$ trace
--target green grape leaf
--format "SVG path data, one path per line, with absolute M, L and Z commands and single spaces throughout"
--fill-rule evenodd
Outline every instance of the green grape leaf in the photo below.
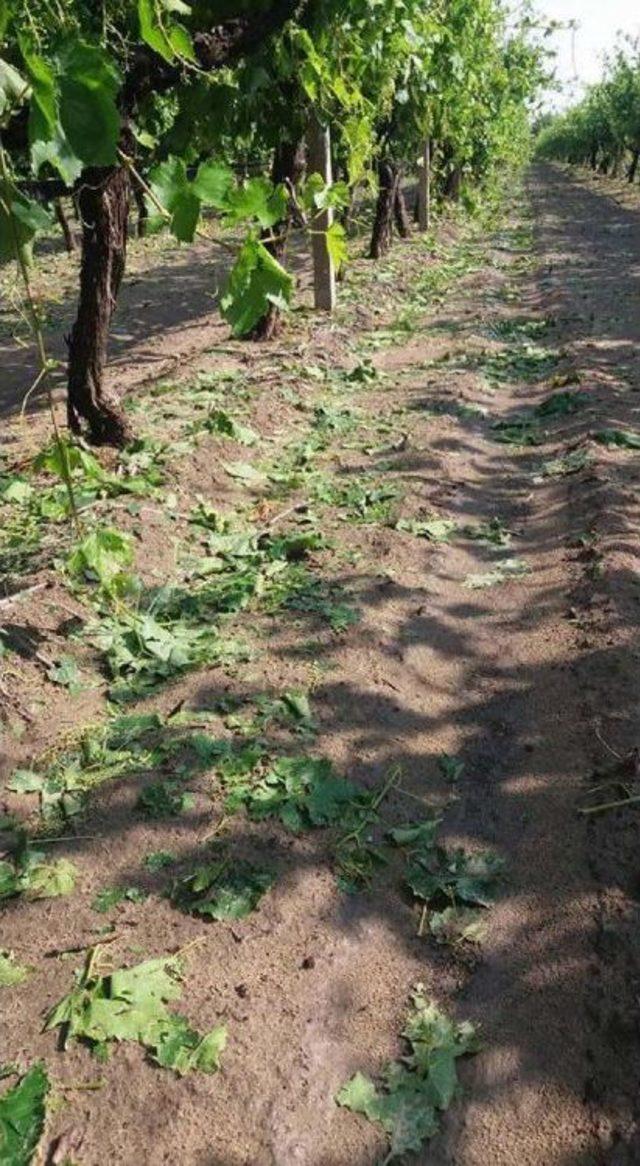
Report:
M 401 1157 L 408 1152 L 419 1152 L 424 1141 L 433 1137 L 438 1131 L 438 1111 L 448 1109 L 458 1091 L 456 1060 L 461 1056 L 477 1052 L 479 1047 L 473 1027 L 467 1023 L 457 1025 L 423 997 L 419 986 L 412 998 L 413 1007 L 402 1035 L 412 1050 L 400 1060 L 387 1065 L 383 1072 L 380 1087 L 361 1073 L 357 1073 L 336 1095 L 337 1103 L 380 1124 L 389 1136 L 390 1150 L 385 1162 Z
M 222 210 L 227 208 L 229 194 L 234 184 L 234 173 L 226 164 L 212 160 L 200 164 L 193 183 L 194 191 L 204 205 Z
M 29 139 L 31 144 L 40 139 L 47 140 L 54 136 L 58 122 L 57 93 L 55 75 L 49 63 L 35 53 L 31 52 L 25 38 L 19 37 L 19 43 L 25 67 L 31 86 L 31 102 L 29 114 Z
M 287 212 L 289 197 L 284 186 L 276 186 L 267 178 L 257 177 L 249 180 L 242 185 L 228 192 L 226 204 L 227 210 L 227 221 L 230 226 L 247 220 L 256 218 L 261 228 L 267 229 L 285 218 Z
M 336 269 L 340 269 L 348 260 L 349 256 L 346 233 L 344 227 L 335 220 L 329 227 L 326 232 L 326 246 L 332 261 Z
M 217 920 L 243 918 L 252 912 L 273 883 L 273 877 L 269 872 L 258 869 L 246 862 L 236 862 L 232 867 L 227 859 L 222 859 L 216 862 L 198 866 L 187 876 L 175 882 L 171 894 L 172 901 L 184 911 Z
M 52 863 L 38 863 L 29 869 L 25 889 L 29 898 L 41 899 L 65 896 L 71 893 L 75 887 L 76 875 L 76 868 L 71 862 L 65 859 L 61 859 Z
M 51 222 L 50 217 L 41 205 L 21 194 L 10 180 L 0 180 L 0 263 L 17 259 L 16 249 L 23 254 L 27 264 L 31 259 L 31 244 L 38 230 L 47 228 Z
M 11 987 L 19 984 L 25 981 L 34 969 L 32 967 L 24 966 L 16 963 L 12 952 L 4 951 L 0 951 L 0 987 Z
M 42 167 L 47 163 L 56 169 L 67 186 L 72 186 L 82 172 L 82 163 L 71 150 L 67 139 L 58 122 L 52 137 L 47 140 L 40 139 L 33 141 L 31 148 L 31 162 L 34 173 L 38 174 Z
M 50 1011 L 45 1020 L 45 1031 L 58 1027 L 63 1027 L 65 1044 L 71 1038 L 88 1041 L 100 1054 L 111 1041 L 132 1041 L 142 1044 L 155 1062 L 182 1075 L 192 1070 L 210 1073 L 218 1070 L 220 1055 L 226 1043 L 226 1028 L 220 1025 L 203 1037 L 191 1029 L 184 1017 L 168 1012 L 167 1005 L 181 996 L 182 965 L 177 957 L 153 959 L 138 965 L 101 975 L 96 969 L 97 954 L 94 948 L 88 955 L 84 968 L 71 992 Z
M 29 96 L 29 85 L 27 80 L 8 62 L 0 57 L 0 117 Z
M 187 29 L 182 25 L 170 19 L 162 18 L 159 8 L 163 8 L 165 12 L 178 12 L 186 15 L 191 11 L 189 6 L 172 0 L 160 0 L 159 6 L 152 0 L 138 0 L 138 15 L 141 38 L 169 64 L 179 57 L 195 62 L 195 56 L 192 39 Z
M 108 588 L 118 579 L 133 560 L 133 553 L 129 537 L 115 528 L 103 527 L 95 530 L 79 543 L 71 553 L 67 561 L 67 567 L 71 575 L 93 580 Z
M 200 200 L 192 189 L 188 187 L 180 191 L 174 202 L 170 227 L 173 234 L 179 241 L 189 243 L 193 241 L 200 216 L 201 205 Z
M 115 102 L 120 83 L 120 78 L 111 60 L 100 47 L 80 41 L 72 41 L 61 55 L 60 90 L 60 122 L 72 151 L 86 166 L 107 166 L 116 163 L 120 126 L 120 117 Z
M 230 275 L 226 291 L 221 301 L 222 314 L 231 326 L 235 336 L 246 336 L 264 315 L 271 304 L 275 303 L 281 307 L 286 307 L 290 302 L 293 290 L 293 278 L 267 250 L 261 241 L 250 237 L 243 246 Z
M 20 1080 L 17 1084 L 0 1098 L 0 1161 L 6 1166 L 30 1166 L 34 1159 L 44 1128 L 46 1109 L 46 1100 L 49 1089 L 49 1079 L 44 1065 L 40 1063 L 33 1066 Z
M 152 1055 L 154 1060 L 162 1067 L 171 1069 L 180 1076 L 195 1070 L 210 1074 L 216 1072 L 220 1066 L 220 1057 L 226 1046 L 227 1040 L 227 1025 L 219 1025 L 203 1037 L 190 1028 L 186 1020 L 179 1016 L 175 1016 L 162 1034 L 156 1049 Z

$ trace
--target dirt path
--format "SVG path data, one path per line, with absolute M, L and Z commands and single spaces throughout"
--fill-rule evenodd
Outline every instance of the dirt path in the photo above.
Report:
M 450 1129 L 442 1160 L 466 1165 L 637 1162 L 637 983 L 638 979 L 636 822 L 633 809 L 586 821 L 575 813 L 594 765 L 612 765 L 596 731 L 623 756 L 638 742 L 638 469 L 634 455 L 605 455 L 584 437 L 606 427 L 637 428 L 639 411 L 634 395 L 640 390 L 638 257 L 640 253 L 640 216 L 554 170 L 538 172 L 529 183 L 535 238 L 535 266 L 523 289 L 527 311 L 547 315 L 566 367 L 589 396 L 588 415 L 577 414 L 556 429 L 559 448 L 499 460 L 486 449 L 476 462 L 483 508 L 510 512 L 523 531 L 518 546 L 533 572 L 523 587 L 493 591 L 491 610 L 466 639 L 472 664 L 462 682 L 457 722 L 475 722 L 472 752 L 480 763 L 460 804 L 461 825 L 509 854 L 510 894 L 496 907 L 482 965 L 469 983 L 465 1001 L 487 1034 L 488 1050 L 467 1071 L 468 1100 Z M 542 459 L 566 452 L 585 450 L 594 461 L 576 474 L 532 485 Z M 508 410 L 536 402 L 530 386 L 500 398 Z
M 447 1012 L 481 1026 L 485 1049 L 461 1068 L 465 1092 L 416 1162 L 452 1166 L 616 1166 L 638 1162 L 638 994 L 640 990 L 637 834 L 634 808 L 582 817 L 594 768 L 614 762 L 601 740 L 624 757 L 638 742 L 638 453 L 594 441 L 603 430 L 638 430 L 640 214 L 553 170 L 536 171 L 500 226 L 484 234 L 445 230 L 446 248 L 436 259 L 417 241 L 376 269 L 358 262 L 343 295 L 347 305 L 331 327 L 296 320 L 277 355 L 248 362 L 241 345 L 223 359 L 210 352 L 180 382 L 140 398 L 133 416 L 154 439 L 170 428 L 179 441 L 165 497 L 105 512 L 136 539 L 137 567 L 147 585 L 172 579 L 211 537 L 188 520 L 197 501 L 260 526 L 300 501 L 311 502 L 311 519 L 290 514 L 282 529 L 320 531 L 325 538 L 286 599 L 254 600 L 223 623 L 225 638 L 248 637 L 251 659 L 191 672 L 131 707 L 137 712 L 194 710 L 211 736 L 243 740 L 235 715 L 257 719 L 267 749 L 328 758 L 339 772 L 369 791 L 400 774 L 372 836 L 379 846 L 387 826 L 438 812 L 445 844 L 496 851 L 505 861 L 505 877 L 481 944 L 440 945 L 420 934 L 421 908 L 403 889 L 399 854 L 353 895 L 336 882 L 336 836 L 322 829 L 293 835 L 277 821 L 226 815 L 217 765 L 188 774 L 192 805 L 165 821 L 141 817 L 136 799 L 151 777 L 171 780 L 189 758 L 171 751 L 171 721 L 164 721 L 163 754 L 97 789 L 79 829 L 55 849 L 79 868 L 73 899 L 11 900 L 3 920 L 2 944 L 36 970 L 13 994 L 3 1024 L 3 1059 L 25 1065 L 42 1056 L 63 1092 L 48 1129 L 49 1146 L 71 1129 L 81 1137 L 80 1166 L 182 1163 L 186 1166 L 375 1166 L 388 1146 L 380 1127 L 335 1106 L 334 1095 L 357 1069 L 375 1075 L 398 1054 L 409 991 L 418 981 Z M 230 1038 L 220 1074 L 177 1078 L 150 1065 L 137 1044 L 124 1044 L 100 1067 L 75 1043 L 63 1054 L 41 1029 L 43 1013 L 70 989 L 71 973 L 106 921 L 93 907 L 96 893 L 114 885 L 143 888 L 146 900 L 122 902 L 105 918 L 114 929 L 109 955 L 126 964 L 181 949 L 193 940 L 181 1009 L 200 1030 L 226 1019 Z M 90 635 L 83 633 L 77 660 L 96 685 L 73 700 L 46 680 L 33 650 L 11 659 L 12 675 L 32 717 L 25 733 L 4 736 L 5 768 L 36 766 L 83 726 L 104 716 L 104 689 Z M 219 834 L 239 857 L 270 864 L 278 878 L 257 911 L 243 920 L 210 923 L 179 913 L 164 894 L 175 872 L 183 875 Z M 34 641 L 47 659 L 68 646 L 69 596 L 50 570 L 48 591 L 14 611 L 11 636 Z M 250 449 L 208 433 L 189 446 L 200 391 L 261 434 Z M 269 700 L 291 690 L 308 694 L 314 727 L 260 719 Z M 248 461 L 271 474 L 272 486 L 244 484 L 223 467 Z M 170 873 L 151 873 L 142 858 L 160 850 L 177 856 Z M 6 809 L 28 815 L 31 795 L 8 794 Z M 446 522 L 437 539 L 419 537 L 421 522 Z M 443 754 L 464 765 L 453 782 Z M 73 1091 L 100 1076 L 99 1090 Z

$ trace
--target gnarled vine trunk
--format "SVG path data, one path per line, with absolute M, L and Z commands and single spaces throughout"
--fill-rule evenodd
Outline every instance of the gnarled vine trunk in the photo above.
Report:
M 136 232 L 138 237 L 141 238 L 145 236 L 148 217 L 148 209 L 145 197 L 144 192 L 138 183 L 134 180 L 133 187 L 133 193 L 137 211 L 137 215 Z
M 377 259 L 386 254 L 390 247 L 392 239 L 394 213 L 397 197 L 399 181 L 399 170 L 391 161 L 382 159 L 378 164 L 379 189 L 369 254 L 370 258 Z
M 70 226 L 61 198 L 54 199 L 54 209 L 55 215 L 62 232 L 66 251 L 70 254 L 74 253 L 76 249 L 76 244 L 75 237 Z
M 305 164 L 304 140 L 284 141 L 279 143 L 275 151 L 271 175 L 274 186 L 287 182 L 293 189 L 303 176 Z M 272 229 L 263 233 L 265 246 L 278 262 L 283 262 L 286 254 L 288 232 L 291 226 L 292 210 L 290 205 L 287 217 L 274 225 Z M 263 317 L 255 326 L 250 335 L 251 340 L 266 341 L 272 340 L 278 333 L 281 325 L 281 313 L 275 305 L 271 304 Z M 269 239 L 273 234 L 274 240 Z
M 394 216 L 396 228 L 401 238 L 405 239 L 409 237 L 411 233 L 410 219 L 402 186 L 399 178 L 396 188 L 396 195 L 394 205 Z
M 454 202 L 459 201 L 461 192 L 462 178 L 462 172 L 459 166 L 455 166 L 450 169 L 445 178 L 443 190 L 444 197 Z
M 123 447 L 132 437 L 131 427 L 116 397 L 104 389 L 104 374 L 109 329 L 125 267 L 130 191 L 129 173 L 125 167 L 114 166 L 105 168 L 89 168 L 82 175 L 78 198 L 83 231 L 79 300 L 76 319 L 69 338 L 68 387 L 68 424 L 73 433 L 85 431 L 91 443 Z
M 637 150 L 633 152 L 632 159 L 627 174 L 627 179 L 629 183 L 633 183 L 635 180 L 637 170 L 640 159 L 640 151 Z

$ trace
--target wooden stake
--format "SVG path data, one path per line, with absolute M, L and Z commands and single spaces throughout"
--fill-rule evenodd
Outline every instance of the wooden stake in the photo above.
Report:
M 427 137 L 424 146 L 422 164 L 420 171 L 418 194 L 419 206 L 419 224 L 420 230 L 425 231 L 429 230 L 431 213 L 431 141 Z
M 312 244 L 314 275 L 314 301 L 316 309 L 333 312 L 336 306 L 336 287 L 335 268 L 327 247 L 325 233 L 333 221 L 333 211 L 329 208 L 313 219 Z M 308 170 L 310 174 L 319 173 L 327 184 L 332 184 L 332 173 L 330 135 L 329 127 L 323 127 L 315 115 L 311 116 L 308 131 Z

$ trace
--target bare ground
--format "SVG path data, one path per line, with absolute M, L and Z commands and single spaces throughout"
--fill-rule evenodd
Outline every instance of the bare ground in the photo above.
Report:
M 466 265 L 430 307 L 413 299 L 425 270 L 439 263 L 416 241 L 375 270 L 356 263 L 347 305 L 332 326 L 299 318 L 273 354 L 236 345 L 201 357 L 180 375 L 230 370 L 240 377 L 240 396 L 228 399 L 262 435 L 256 452 L 209 436 L 174 461 L 170 486 L 178 502 L 111 516 L 136 534 L 138 566 L 147 582 L 169 577 L 190 534 L 183 516 L 198 494 L 229 512 L 249 505 L 262 522 L 304 495 L 304 485 L 285 500 L 252 496 L 222 470 L 220 460 L 284 461 L 292 442 L 304 440 L 315 405 L 327 402 L 327 374 L 371 355 L 385 378 L 341 389 L 331 402 L 359 410 L 355 431 L 334 436 L 321 461 L 329 480 L 342 483 L 372 472 L 399 489 L 396 517 L 423 519 L 434 512 L 461 525 L 498 518 L 513 534 L 509 550 L 462 539 L 436 546 L 378 520 L 353 524 L 334 506 L 320 512 L 334 546 L 318 554 L 313 570 L 342 588 L 362 619 L 340 633 L 312 614 L 256 611 L 238 622 L 255 649 L 250 663 L 192 673 L 145 703 L 144 707 L 210 709 L 214 730 L 226 732 L 219 700 L 298 688 L 308 690 L 319 733 L 309 748 L 368 789 L 398 766 L 406 795 L 392 793 L 384 811 L 397 823 L 420 812 L 422 804 L 442 810 L 447 842 L 498 851 L 506 860 L 506 879 L 480 948 L 451 951 L 417 935 L 420 911 L 402 891 L 395 861 L 365 892 L 346 896 L 337 886 L 326 831 L 299 836 L 237 816 L 223 828 L 239 854 L 269 859 L 279 879 L 256 913 L 238 923 L 203 923 L 178 913 L 162 895 L 167 877 L 148 873 L 141 858 L 152 850 L 173 850 L 185 871 L 223 820 L 220 792 L 209 773 L 193 781 L 195 808 L 168 822 L 148 823 L 134 809 L 146 772 L 102 787 L 74 837 L 55 847 L 80 869 L 73 898 L 7 904 L 1 944 L 37 970 L 25 984 L 4 991 L 3 1061 L 46 1060 L 60 1097 L 48 1125 L 47 1146 L 70 1129 L 82 1136 L 79 1164 L 183 1163 L 187 1166 L 374 1166 L 385 1154 L 380 1129 L 335 1106 L 334 1093 L 357 1068 L 374 1074 L 397 1054 L 409 990 L 419 980 L 446 1010 L 481 1026 L 485 1050 L 462 1068 L 465 1096 L 446 1117 L 442 1134 L 414 1161 L 465 1166 L 620 1166 L 640 1160 L 638 1133 L 639 874 L 635 806 L 582 816 L 595 769 L 626 755 L 638 742 L 638 453 L 599 445 L 592 437 L 605 428 L 638 429 L 640 210 L 612 199 L 602 185 L 549 168 L 534 172 L 503 223 L 487 236 L 446 228 L 452 255 L 465 247 Z M 82 954 L 60 952 L 92 944 L 103 921 L 90 906 L 97 891 L 114 884 L 143 886 L 151 898 L 117 908 L 111 956 L 122 964 L 177 950 L 193 940 L 181 1009 L 203 1030 L 225 1017 L 230 1039 L 220 1074 L 178 1079 L 149 1065 L 137 1045 L 122 1045 L 103 1066 L 76 1045 L 63 1054 L 41 1029 L 43 1013 L 67 991 Z M 22 651 L 10 657 L 4 687 L 15 697 L 4 738 L 6 772 L 34 761 L 105 708 L 100 686 L 72 699 L 45 679 L 39 657 L 52 658 L 65 646 L 65 619 L 82 608 L 46 566 L 32 579 L 50 582 L 44 593 L 13 605 L 7 625 Z M 586 394 L 581 410 L 545 422 L 542 445 L 498 444 L 492 424 L 514 418 L 567 386 Z M 522 321 L 539 322 L 552 365 L 533 378 L 516 365 L 495 384 L 487 360 L 514 347 L 497 328 Z M 182 423 L 183 398 L 140 398 L 139 424 L 156 435 Z M 45 423 L 37 417 L 29 428 L 9 426 L 5 449 L 14 457 L 42 443 Z M 467 585 L 515 556 L 527 566 L 522 576 L 478 590 Z M 464 772 L 452 790 L 436 761 L 444 752 L 464 760 Z M 582 452 L 583 468 L 544 477 L 544 463 Z M 85 643 L 77 657 L 99 685 L 93 652 Z M 29 798 L 6 794 L 7 809 L 29 814 Z

